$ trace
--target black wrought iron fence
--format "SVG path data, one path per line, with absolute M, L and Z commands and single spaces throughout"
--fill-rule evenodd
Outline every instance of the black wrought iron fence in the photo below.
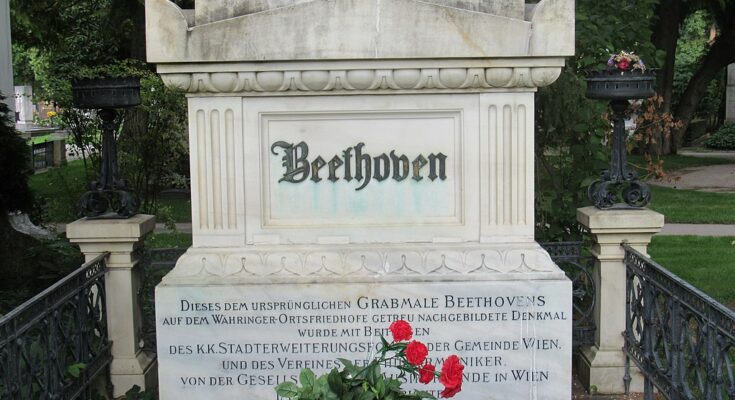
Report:
M 582 251 L 584 242 L 579 241 L 574 242 L 553 242 L 541 243 L 542 247 L 549 253 L 552 259 L 566 274 L 572 282 L 573 289 L 572 293 L 573 299 L 573 344 L 575 348 L 594 345 L 596 326 L 593 313 L 597 294 L 597 290 L 592 273 L 594 258 L 589 255 L 584 255 Z
M 651 260 L 628 245 L 624 245 L 626 270 L 626 323 L 624 351 L 627 357 L 625 382 L 628 389 L 631 380 L 629 371 L 631 359 L 638 367 L 644 376 L 645 399 L 654 399 L 654 387 L 668 399 L 703 399 L 710 400 L 735 399 L 735 313 Z
M 102 373 L 109 373 L 109 364 L 111 360 L 110 343 L 108 339 L 105 294 L 106 253 L 92 260 L 0 319 L 0 399 L 24 400 L 92 398 L 92 381 Z

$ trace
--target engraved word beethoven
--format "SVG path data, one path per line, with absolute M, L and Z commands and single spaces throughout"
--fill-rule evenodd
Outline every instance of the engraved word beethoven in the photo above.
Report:
M 327 167 L 327 179 L 333 183 L 340 179 L 338 168 L 342 168 L 341 178 L 349 182 L 354 179 L 360 184 L 355 190 L 362 190 L 374 179 L 380 182 L 390 178 L 396 181 L 402 181 L 410 176 L 416 182 L 423 180 L 422 169 L 428 165 L 428 173 L 427 178 L 433 182 L 437 179 L 446 180 L 446 162 L 447 156 L 441 153 L 432 153 L 427 156 L 420 154 L 410 161 L 406 155 L 396 155 L 395 150 L 373 157 L 364 151 L 365 144 L 361 142 L 342 151 L 341 155 L 335 155 L 327 162 L 322 156 L 318 156 L 312 160 L 308 160 L 309 150 L 308 144 L 302 141 L 296 144 L 278 141 L 271 145 L 271 151 L 274 155 L 278 155 L 278 149 L 282 149 L 282 166 L 286 169 L 278 182 L 300 183 L 310 178 L 314 183 L 322 181 L 320 174 L 323 167 Z

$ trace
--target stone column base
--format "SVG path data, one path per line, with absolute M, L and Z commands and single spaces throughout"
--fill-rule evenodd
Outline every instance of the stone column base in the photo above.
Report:
M 621 378 L 625 376 L 625 357 L 621 350 L 600 350 L 596 345 L 583 350 L 578 356 L 576 360 L 576 369 L 578 377 L 583 387 L 591 393 L 608 394 L 617 394 L 625 392 L 624 380 Z M 632 379 L 629 387 L 630 392 L 643 392 L 643 377 L 638 368 L 631 361 L 630 374 Z
M 107 272 L 105 277 L 108 337 L 112 344 L 111 350 L 113 358 L 110 369 L 114 397 L 122 396 L 135 385 L 144 390 L 157 386 L 157 364 L 155 355 L 149 355 L 143 352 L 139 345 L 142 320 L 138 297 L 140 286 L 140 274 L 137 267 L 138 257 L 137 249 L 141 246 L 143 238 L 155 228 L 155 218 L 150 215 L 139 215 L 126 219 L 81 219 L 67 225 L 67 236 L 72 243 L 78 244 L 88 260 L 106 252 L 110 253 L 107 262 Z
M 158 386 L 158 365 L 156 355 L 151 356 L 141 351 L 136 358 L 129 359 L 117 358 L 113 360 L 110 366 L 110 373 L 113 386 L 113 396 L 116 398 L 124 395 L 131 388 L 136 385 L 143 390 L 153 388 Z
M 586 389 L 603 394 L 619 394 L 625 392 L 624 378 L 625 374 L 625 356 L 622 350 L 624 343 L 622 334 L 626 326 L 626 267 L 624 263 L 624 251 L 620 243 L 625 242 L 645 254 L 652 236 L 662 228 L 664 221 L 664 215 L 647 209 L 619 210 L 601 210 L 594 207 L 585 207 L 577 210 L 577 219 L 583 226 L 587 227 L 593 236 L 594 241 L 591 252 L 596 259 L 593 275 L 597 289 L 597 295 L 594 312 L 595 323 L 597 327 L 594 346 L 584 349 L 577 362 L 577 372 L 581 382 Z M 635 366 L 631 364 L 631 391 L 642 391 L 642 377 Z

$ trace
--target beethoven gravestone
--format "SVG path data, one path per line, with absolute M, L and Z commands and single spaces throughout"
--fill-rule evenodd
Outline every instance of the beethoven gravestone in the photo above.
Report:
M 339 367 L 338 356 L 360 365 L 370 359 L 390 323 L 399 318 L 410 322 L 437 364 L 450 354 L 458 354 L 466 366 L 463 399 L 561 399 L 571 397 L 571 283 L 534 239 L 534 91 L 556 80 L 567 56 L 573 55 L 573 0 L 546 0 L 526 5 L 523 0 L 271 0 L 267 1 L 197 0 L 195 10 L 182 10 L 168 0 L 146 0 L 148 60 L 154 62 L 167 85 L 188 93 L 192 196 L 193 245 L 156 289 L 156 304 L 161 399 L 274 399 L 274 385 L 295 379 L 305 366 L 321 373 Z M 437 382 L 424 387 L 437 394 L 442 386 Z

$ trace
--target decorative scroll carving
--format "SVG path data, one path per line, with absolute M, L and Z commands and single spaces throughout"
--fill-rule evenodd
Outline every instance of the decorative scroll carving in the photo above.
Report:
M 162 73 L 163 80 L 169 87 L 192 93 L 254 93 L 283 92 L 288 95 L 303 92 L 337 92 L 376 91 L 421 90 L 447 91 L 502 88 L 532 88 L 546 86 L 554 82 L 560 74 L 561 67 L 515 67 L 463 68 L 416 68 L 382 69 L 266 71 L 170 73 Z
M 170 276 L 177 277 L 199 276 L 280 278 L 299 277 L 353 277 L 458 275 L 513 273 L 554 272 L 558 270 L 546 251 L 541 248 L 454 248 L 400 249 L 370 248 L 341 250 L 312 248 L 304 248 L 295 250 L 274 248 L 245 250 L 235 249 L 191 249 L 180 258 Z

